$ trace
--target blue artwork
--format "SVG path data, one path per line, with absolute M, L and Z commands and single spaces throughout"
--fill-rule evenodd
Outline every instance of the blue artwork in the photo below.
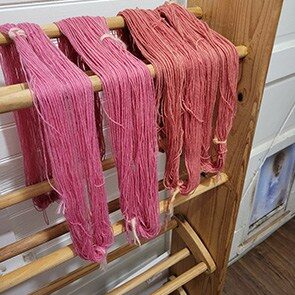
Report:
M 295 167 L 295 144 L 290 146 L 267 158 L 261 169 L 259 178 L 256 189 L 252 213 L 250 223 L 252 225 L 281 205 L 285 203 L 288 197 L 294 177 Z

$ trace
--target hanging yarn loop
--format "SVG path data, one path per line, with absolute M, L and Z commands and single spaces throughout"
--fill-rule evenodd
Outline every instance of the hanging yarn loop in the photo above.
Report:
M 106 250 L 113 242 L 113 236 L 109 219 L 107 203 L 100 157 L 99 143 L 97 135 L 94 104 L 95 100 L 91 82 L 85 74 L 65 57 L 58 48 L 54 46 L 38 25 L 25 23 L 18 25 L 16 29 L 10 25 L 5 26 L 4 30 L 9 32 L 14 38 L 15 48 L 19 58 L 21 68 L 24 72 L 24 76 L 30 89 L 34 94 L 36 116 L 32 126 L 39 131 L 43 158 L 45 163 L 50 163 L 55 186 L 60 193 L 60 203 L 59 210 L 65 215 L 69 228 L 75 252 L 83 258 L 95 262 L 99 262 L 105 258 Z M 48 196 L 44 196 L 43 204 L 47 205 L 46 201 Z M 25 34 L 27 38 L 16 38 Z M 46 170 L 45 177 L 49 175 Z
M 102 41 L 107 38 L 109 38 L 121 44 L 124 49 L 127 50 L 127 46 L 126 45 L 122 40 L 110 33 L 106 33 L 104 34 L 100 37 L 100 41 Z
M 56 24 L 65 37 L 60 40 L 59 47 L 66 53 L 72 53 L 71 58 L 77 65 L 81 59 L 101 79 L 103 86 L 103 96 L 105 103 L 103 107 L 109 123 L 109 131 L 112 149 L 114 156 L 118 174 L 118 182 L 120 193 L 120 207 L 126 222 L 125 225 L 127 233 L 133 235 L 133 242 L 139 243 L 139 237 L 151 238 L 157 235 L 160 229 L 157 183 L 157 165 L 156 161 L 157 149 L 156 109 L 155 96 L 152 78 L 145 64 L 137 58 L 130 54 L 125 48 L 125 43 L 112 34 L 107 27 L 106 20 L 101 17 L 78 17 L 60 21 Z

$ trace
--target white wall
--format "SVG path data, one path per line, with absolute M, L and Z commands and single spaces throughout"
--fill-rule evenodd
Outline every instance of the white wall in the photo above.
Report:
M 262 225 L 255 231 L 249 233 L 249 225 L 252 209 L 256 183 L 259 175 L 258 171 L 264 158 L 269 156 L 286 147 L 295 142 L 295 112 L 293 111 L 280 133 L 281 127 L 295 103 L 295 20 L 294 16 L 295 8 L 295 0 L 284 0 L 282 12 L 277 33 L 269 70 L 268 74 L 258 121 L 256 128 L 253 145 L 244 187 L 244 191 L 241 202 L 230 258 L 231 260 L 235 260 L 264 239 L 276 229 L 292 217 L 295 211 L 295 194 L 294 187 L 290 195 L 289 200 L 285 207 L 278 211 L 276 215 Z
M 118 0 L 104 1 L 100 0 L 78 1 L 40 1 L 20 0 L 2 1 L 0 3 L 0 23 L 26 21 L 44 24 L 72 16 L 91 15 L 113 16 L 121 10 L 130 7 L 152 8 L 161 4 L 163 0 L 128 0 Z M 157 239 L 135 251 L 131 254 L 109 265 L 105 271 L 96 271 L 62 290 L 58 294 L 105 294 L 105 291 L 128 277 L 145 266 L 153 260 L 167 251 L 168 240 L 169 236 L 167 235 Z M 15 124 L 12 113 L 0 115 L 0 195 L 20 187 L 24 186 L 24 177 L 21 152 Z M 33 208 L 31 200 L 30 200 L 0 212 L 0 247 L 40 230 L 46 228 L 42 213 L 38 212 Z M 19 286 L 8 291 L 4 294 L 26 294 L 36 289 L 46 283 L 84 264 L 82 260 L 76 258 Z M 50 253 L 60 247 L 70 243 L 69 235 L 65 235 L 33 250 L 0 264 L 0 268 L 6 273 L 32 260 Z M 109 201 L 118 196 L 116 173 L 114 168 L 105 173 Z M 51 226 L 64 218 L 56 213 L 57 206 L 53 205 L 47 211 Z M 159 158 L 159 179 L 163 177 L 164 158 L 162 154 Z M 114 221 L 120 218 L 120 214 L 112 214 L 112 220 Z M 115 246 L 127 241 L 121 236 Z M 160 277 L 148 284 L 153 285 L 162 279 Z M 3 84 L 3 79 L 0 75 L 0 85 Z M 107 134 L 107 125 L 104 130 Z M 145 290 L 148 285 L 144 284 Z

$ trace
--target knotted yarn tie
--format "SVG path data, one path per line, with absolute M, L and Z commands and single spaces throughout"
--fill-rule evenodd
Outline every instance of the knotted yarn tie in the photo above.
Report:
M 126 45 L 122 40 L 110 33 L 107 33 L 103 34 L 100 38 L 101 43 L 104 39 L 109 38 L 117 42 L 118 43 L 120 43 L 125 50 L 127 50 L 127 46 Z
M 213 139 L 213 143 L 216 144 L 226 144 L 227 142 L 227 140 L 221 141 L 217 139 L 219 138 L 215 137 Z
M 106 267 L 107 263 L 107 258 L 106 260 L 107 253 L 106 249 L 98 245 L 93 245 L 94 249 L 95 257 L 96 261 L 99 261 L 100 265 L 100 267 L 103 271 Z
M 11 28 L 8 33 L 8 36 L 11 37 L 9 38 L 13 40 L 18 36 L 28 37 L 27 36 L 25 32 L 23 32 L 25 31 L 17 27 L 13 27 L 15 28 Z
M 61 214 L 64 215 L 65 213 L 65 208 L 66 210 L 65 205 L 65 203 L 62 199 L 59 203 L 57 210 L 57 214 Z
M 214 183 L 216 186 L 219 182 L 220 180 L 221 182 L 221 172 L 218 172 L 213 179 L 214 179 Z
M 169 220 L 172 218 L 174 211 L 174 202 L 176 198 L 180 191 L 180 187 L 182 183 L 183 182 L 179 182 L 178 186 L 173 190 L 170 190 L 171 195 L 170 196 L 167 202 L 167 204 L 165 216 L 165 228 L 167 228 Z
M 130 220 L 128 222 L 127 220 L 127 224 L 129 224 L 131 228 L 132 238 L 133 236 L 133 241 L 135 245 L 141 246 L 141 243 L 137 233 L 136 226 L 136 219 L 135 217 Z
M 102 260 L 101 260 L 99 269 L 103 271 L 105 271 L 107 267 L 107 256 L 106 254 Z

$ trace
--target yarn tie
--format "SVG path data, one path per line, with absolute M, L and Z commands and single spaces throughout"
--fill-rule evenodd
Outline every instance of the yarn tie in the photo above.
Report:
M 8 32 L 8 36 L 13 40 L 18 36 L 20 36 L 27 37 L 27 36 L 24 30 L 20 29 L 21 28 L 13 27 L 15 28 L 11 28 Z
M 221 141 L 216 138 L 218 137 L 214 137 L 213 139 L 213 143 L 216 144 L 226 144 L 227 142 L 227 140 Z
M 100 41 L 102 41 L 107 38 L 109 38 L 117 42 L 118 43 L 120 43 L 125 50 L 127 50 L 127 46 L 126 45 L 122 40 L 110 33 L 106 33 L 104 34 L 100 37 Z
M 126 222 L 130 225 L 134 244 L 140 246 L 141 244 L 141 242 L 138 236 L 136 226 L 137 224 L 135 216 L 134 218 L 133 218 L 130 220 Z

